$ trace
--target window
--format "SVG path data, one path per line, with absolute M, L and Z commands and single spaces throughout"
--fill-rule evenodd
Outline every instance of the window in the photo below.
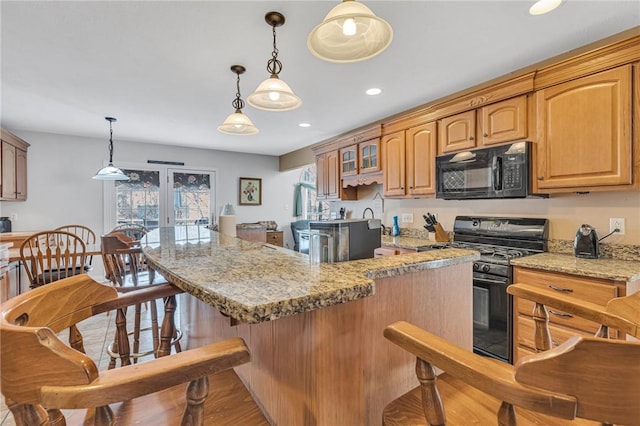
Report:
M 300 219 L 315 220 L 320 220 L 328 218 L 330 208 L 328 202 L 317 200 L 316 179 L 316 166 L 314 165 L 304 168 L 301 173 L 297 187 L 299 190 L 300 201 L 299 205 L 300 209 L 296 212 L 296 216 Z

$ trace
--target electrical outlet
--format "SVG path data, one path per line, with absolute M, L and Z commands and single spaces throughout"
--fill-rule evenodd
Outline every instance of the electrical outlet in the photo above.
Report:
M 614 232 L 615 229 L 619 229 L 618 230 L 617 234 L 624 235 L 625 233 L 625 219 L 623 218 L 610 218 L 610 228 L 609 232 Z
M 10 220 L 13 221 L 17 221 L 18 219 L 18 214 L 16 213 L 11 213 L 10 216 Z
M 413 223 L 413 215 L 412 213 L 406 214 L 407 213 L 403 214 L 401 219 L 402 223 Z

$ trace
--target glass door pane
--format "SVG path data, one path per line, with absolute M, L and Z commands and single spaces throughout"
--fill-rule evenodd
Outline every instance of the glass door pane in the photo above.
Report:
M 168 174 L 170 181 L 170 186 L 173 190 L 172 196 L 174 201 L 167 203 L 173 207 L 173 213 L 170 218 L 175 226 L 200 224 L 201 225 L 209 225 L 215 210 L 215 199 L 214 195 L 215 181 L 215 172 L 199 170 L 170 169 Z
M 160 172 L 156 170 L 147 170 L 123 169 L 123 172 L 131 179 L 128 181 L 115 181 L 116 201 L 116 224 L 139 224 L 144 226 L 149 230 L 155 229 L 159 226 L 160 208 L 159 204 L 160 198 Z

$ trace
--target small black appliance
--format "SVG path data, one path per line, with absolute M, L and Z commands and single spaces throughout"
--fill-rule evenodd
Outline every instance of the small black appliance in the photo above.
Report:
M 595 228 L 587 224 L 582 224 L 578 230 L 574 242 L 574 253 L 576 257 L 594 259 L 598 258 L 599 254 L 599 240 Z
M 10 217 L 0 217 L 0 233 L 8 232 L 12 232 L 11 226 L 11 222 L 9 218 Z

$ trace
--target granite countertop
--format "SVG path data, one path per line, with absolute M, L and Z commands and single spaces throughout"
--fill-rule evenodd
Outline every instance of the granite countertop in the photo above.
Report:
M 640 280 L 640 262 L 634 261 L 611 259 L 607 258 L 589 259 L 577 258 L 573 255 L 556 253 L 542 253 L 511 260 L 511 265 L 548 271 L 564 273 L 588 277 L 628 282 Z
M 253 323 L 261 322 L 363 298 L 375 294 L 375 278 L 391 277 L 413 272 L 473 261 L 479 258 L 477 251 L 458 249 L 447 249 L 336 263 L 311 264 L 307 255 L 264 243 L 254 243 L 227 236 L 201 227 L 193 226 L 188 228 L 161 228 L 147 234 L 144 250 L 148 263 L 177 286 L 224 313 L 242 322 Z
M 441 242 L 433 241 L 426 239 L 404 236 L 391 237 L 383 234 L 381 242 L 383 246 L 393 247 L 407 249 L 416 249 L 419 247 L 429 245 L 446 244 Z

